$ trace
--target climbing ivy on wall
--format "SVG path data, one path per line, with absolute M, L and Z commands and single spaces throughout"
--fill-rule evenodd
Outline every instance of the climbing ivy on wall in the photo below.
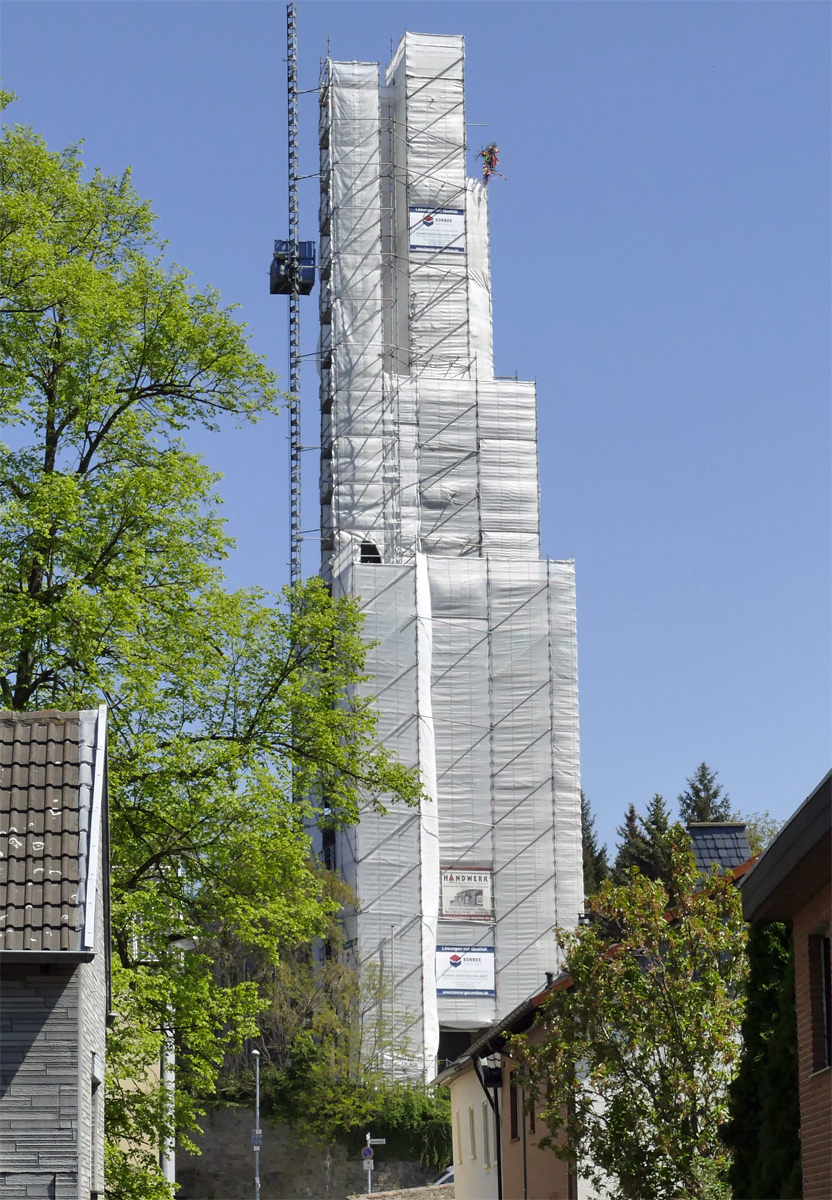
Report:
M 749 973 L 745 1016 L 742 1027 L 743 1048 L 739 1071 L 730 1089 L 730 1119 L 723 1136 L 734 1154 L 729 1176 L 735 1200 L 793 1200 L 802 1196 L 801 1159 L 792 928 L 779 922 L 753 925 L 748 942 Z

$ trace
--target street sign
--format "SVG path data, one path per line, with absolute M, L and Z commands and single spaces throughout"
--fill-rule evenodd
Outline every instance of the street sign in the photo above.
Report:
M 253 1129 L 251 1135 L 252 1148 L 258 1148 L 262 1146 L 263 1142 L 263 1138 L 262 1129 Z
M 366 1171 L 372 1171 L 374 1168 L 374 1164 L 372 1159 L 365 1159 L 363 1162 L 363 1166 Z
M 386 1145 L 386 1138 L 369 1138 L 369 1145 Z
M 364 1160 L 372 1160 L 374 1153 L 371 1147 L 368 1145 L 361 1149 L 361 1155 Z

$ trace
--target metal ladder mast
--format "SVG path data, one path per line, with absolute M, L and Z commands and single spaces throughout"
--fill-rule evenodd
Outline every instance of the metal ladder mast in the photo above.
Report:
M 290 583 L 295 584 L 301 580 L 301 469 L 300 404 L 300 289 L 298 163 L 298 94 L 296 9 L 294 2 L 287 5 L 288 147 L 289 283 L 289 408 L 290 478 Z

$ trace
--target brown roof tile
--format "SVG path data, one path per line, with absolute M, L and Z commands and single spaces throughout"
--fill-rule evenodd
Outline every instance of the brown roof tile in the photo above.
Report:
M 82 758 L 92 763 L 92 737 L 84 738 L 84 730 L 94 729 L 95 713 L 46 711 L 26 713 L 0 712 L 0 950 L 77 950 L 83 922 L 82 887 L 85 879 L 89 816 L 89 788 L 81 788 L 79 766 Z

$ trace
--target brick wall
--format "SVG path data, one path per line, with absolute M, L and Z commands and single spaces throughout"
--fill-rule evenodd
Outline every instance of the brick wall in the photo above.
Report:
M 794 916 L 795 968 L 803 1171 L 803 1195 L 806 1200 L 828 1200 L 832 1195 L 832 1069 L 817 1070 L 814 1059 L 810 981 L 809 936 L 819 933 L 829 934 L 832 891 L 829 884 Z
M 75 1200 L 78 1194 L 76 1137 L 78 1114 L 77 1076 L 78 1006 L 78 968 L 51 966 L 43 973 L 37 964 L 3 965 L 0 1028 L 0 1197 L 16 1200 L 32 1197 L 53 1197 L 57 1200 Z

